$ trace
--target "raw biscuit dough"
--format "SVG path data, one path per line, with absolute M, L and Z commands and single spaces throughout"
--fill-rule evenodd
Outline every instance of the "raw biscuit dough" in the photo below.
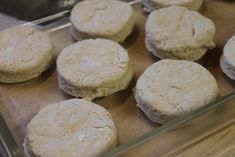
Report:
M 137 81 L 135 97 L 137 102 L 137 105 L 152 121 L 160 123 L 165 123 L 172 119 L 188 112 L 192 111 L 205 105 L 215 100 L 218 94 L 219 90 L 215 78 L 210 74 L 211 73 L 199 64 L 189 61 L 179 60 L 163 59 L 147 68 Z
M 226 75 L 230 78 L 234 80 L 235 80 L 235 34 L 231 39 L 230 38 L 224 48 L 223 55 L 221 56 L 220 63 L 221 68 Z
M 70 31 L 72 36 L 77 40 L 91 38 L 104 38 L 112 40 L 120 43 L 124 41 L 128 35 L 132 32 L 134 25 L 134 16 L 132 8 L 128 3 L 120 1 L 114 0 L 88 0 L 78 3 L 72 10 L 70 19 L 72 24 Z
M 195 11 L 189 10 L 187 8 L 178 6 L 172 6 L 170 7 L 161 9 L 153 11 L 149 16 L 147 20 L 146 27 L 146 36 L 145 41 L 147 49 L 156 56 L 162 59 L 168 58 L 171 59 L 177 59 L 190 60 L 194 61 L 199 59 L 205 54 L 207 50 L 216 47 L 213 40 L 215 33 L 215 26 L 213 22 L 199 13 Z
M 70 95 L 77 97 L 81 97 L 90 100 L 112 94 L 118 91 L 126 89 L 128 85 L 132 78 L 132 70 L 127 52 L 117 43 L 113 41 L 105 39 L 90 39 L 78 42 L 64 49 L 58 58 L 57 63 L 57 68 L 59 85 L 62 90 Z
M 34 78 L 38 76 L 45 70 L 46 70 L 52 61 L 53 57 L 53 47 L 49 36 L 45 33 L 35 29 L 35 28 L 19 26 L 17 27 L 13 27 L 0 32 L 0 82 L 7 83 L 13 83 L 26 81 Z
M 27 127 L 27 134 L 24 145 L 25 151 L 26 156 L 46 157 L 98 157 L 102 153 L 106 151 L 115 147 L 117 142 L 117 135 L 115 126 L 110 113 L 100 106 L 86 100 L 80 99 L 71 99 L 69 100 L 52 104 L 46 107 L 39 112 L 30 122 Z
M 201 7 L 204 1 L 205 0 L 143 0 L 141 1 L 145 8 L 144 9 L 148 12 L 152 12 L 154 10 L 162 8 L 167 7 L 174 5 L 178 5 L 186 7 L 191 10 L 199 10 Z

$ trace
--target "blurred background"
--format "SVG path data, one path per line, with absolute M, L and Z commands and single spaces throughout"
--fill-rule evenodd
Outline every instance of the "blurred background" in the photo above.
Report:
M 74 5 L 76 3 L 82 0 L 0 0 L 0 12 L 7 15 L 13 16 L 21 20 L 31 21 L 34 20 L 53 14 L 60 12 L 67 9 L 71 9 Z M 122 0 L 125 1 L 133 1 L 131 0 Z
M 0 12 L 4 14 L 9 16 L 13 16 L 21 20 L 31 21 L 36 19 L 44 17 L 52 14 L 57 13 L 63 10 L 69 9 L 79 0 L 0 0 Z M 1 20 L 1 24 L 3 22 L 5 22 Z

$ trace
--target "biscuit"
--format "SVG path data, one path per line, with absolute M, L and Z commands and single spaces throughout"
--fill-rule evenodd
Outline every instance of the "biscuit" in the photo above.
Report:
M 105 39 L 91 39 L 78 42 L 64 49 L 59 56 L 57 60 L 58 83 L 61 89 L 68 94 L 77 97 L 86 98 L 84 99 L 92 100 L 96 98 L 107 96 L 116 92 L 126 89 L 128 85 L 132 78 L 132 70 L 131 65 L 129 61 L 128 53 L 117 43 L 113 41 Z
M 174 5 L 177 5 L 186 7 L 191 10 L 199 10 L 201 7 L 204 1 L 205 0 L 143 0 L 141 1 L 145 8 L 144 9 L 148 12 L 152 12 L 154 10 L 162 8 L 167 7 Z
M 220 66 L 223 72 L 231 79 L 235 80 L 235 36 L 234 36 L 230 39 L 229 39 L 224 48 L 223 53 L 223 54 L 220 59 Z
M 83 1 L 77 4 L 72 10 L 70 19 L 72 24 L 70 31 L 72 36 L 77 40 L 92 38 L 104 38 L 112 40 L 120 43 L 124 41 L 126 38 L 133 30 L 135 21 L 132 7 L 128 3 L 120 1 L 114 0 L 86 0 L 88 1 Z
M 48 68 L 52 61 L 53 57 L 53 46 L 48 34 L 35 29 L 36 28 L 17 26 L 19 27 L 13 27 L 0 32 L 0 82 L 7 83 L 14 83 L 26 81 L 37 77 L 44 71 Z
M 146 114 L 148 118 L 155 122 L 164 124 L 174 118 L 199 108 L 215 100 L 219 92 L 219 90 L 215 79 L 208 70 L 207 70 L 199 64 L 189 61 L 182 60 L 178 60 L 164 59 L 148 67 L 140 77 L 137 82 L 135 96 L 137 102 L 137 106 Z
M 145 41 L 147 49 L 156 56 L 162 59 L 178 59 L 189 60 L 194 61 L 199 59 L 205 54 L 207 50 L 216 47 L 213 40 L 215 33 L 215 24 L 209 19 L 205 17 L 199 13 L 195 11 L 189 10 L 187 8 L 178 6 L 172 6 L 170 7 L 161 9 L 153 11 L 149 16 L 146 23 L 146 36 Z
M 117 143 L 117 135 L 115 126 L 110 113 L 100 106 L 86 100 L 80 99 L 73 99 L 49 105 L 41 110 L 29 123 L 27 127 L 27 135 L 25 139 L 24 148 L 26 156 L 55 157 L 98 157 L 102 153 L 106 151 L 115 147 Z

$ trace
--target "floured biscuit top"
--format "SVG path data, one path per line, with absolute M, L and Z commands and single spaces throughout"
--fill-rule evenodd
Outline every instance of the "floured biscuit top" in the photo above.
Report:
M 48 55 L 52 55 L 52 44 L 47 34 L 30 27 L 14 27 L 1 32 L 0 33 L 0 69 L 4 69 L 4 71 L 12 72 L 16 71 L 21 72 L 28 71 L 32 70 L 41 64 L 41 63 L 44 57 Z
M 214 46 L 213 38 L 215 33 L 215 26 L 213 22 L 199 13 L 195 11 L 190 10 L 184 7 L 176 6 L 165 8 L 153 11 L 150 15 L 147 21 L 146 26 L 146 34 L 148 38 L 150 38 L 157 43 L 156 45 L 158 49 L 165 50 L 165 51 L 183 48 L 209 48 Z
M 62 102 L 53 104 L 46 107 L 39 112 L 31 121 L 28 126 L 28 144 L 31 150 L 36 156 L 45 157 L 93 157 L 98 156 L 104 151 L 109 148 L 114 147 L 116 143 L 116 130 L 110 114 L 103 108 L 91 102 L 85 100 L 79 99 L 73 99 Z
M 204 68 L 200 65 L 196 63 L 188 61 L 178 60 L 174 60 L 166 59 L 158 62 L 152 65 L 146 69 L 143 75 L 142 74 L 137 83 L 137 94 L 141 97 L 142 101 L 152 106 L 152 108 L 156 109 L 164 114 L 177 116 L 181 114 L 192 110 L 207 104 L 212 101 L 217 97 L 218 93 L 218 87 L 215 78 Z
M 71 13 L 71 21 L 73 24 L 80 32 L 92 34 L 95 36 L 112 36 L 117 33 L 121 31 L 131 18 L 133 13 L 131 6 L 127 3 L 119 1 L 113 0 L 87 0 L 79 3 L 74 7 Z
M 90 87 L 94 86 L 98 86 L 113 82 L 112 80 L 117 80 L 121 79 L 126 72 L 128 68 L 129 64 L 129 58 L 127 52 L 118 44 L 112 41 L 104 39 L 92 39 L 88 40 L 84 40 L 80 42 L 74 44 L 64 49 L 58 58 L 57 63 L 57 69 L 60 75 L 69 82 L 75 85 L 80 87 L 89 85 Z

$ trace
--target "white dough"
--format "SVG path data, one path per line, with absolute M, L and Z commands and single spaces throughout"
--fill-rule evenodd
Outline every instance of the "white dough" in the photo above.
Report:
M 25 148 L 25 152 L 28 156 L 45 157 L 98 157 L 102 153 L 106 151 L 115 147 L 117 142 L 117 135 L 115 126 L 111 116 L 104 108 L 86 100 L 80 99 L 72 99 L 69 100 L 53 104 L 50 105 L 41 110 L 30 122 L 27 127 L 27 135 L 24 146 Z
M 178 59 L 189 60 L 194 61 L 199 59 L 205 54 L 207 50 L 216 47 L 213 40 L 215 33 L 215 26 L 213 22 L 199 13 L 195 11 L 189 10 L 187 8 L 178 6 L 172 6 L 170 7 L 161 9 L 153 11 L 149 16 L 147 20 L 146 27 L 146 36 L 145 40 L 147 49 L 156 56 L 162 59 L 168 58 L 171 59 Z
M 57 68 L 59 85 L 62 90 L 70 95 L 77 97 L 81 97 L 89 100 L 93 100 L 95 98 L 106 96 L 127 88 L 128 85 L 132 78 L 132 70 L 127 52 L 117 43 L 113 41 L 105 39 L 92 39 L 88 40 L 84 40 L 76 43 L 64 49 L 58 58 L 57 63 Z
M 220 63 L 221 68 L 226 75 L 230 78 L 234 80 L 235 80 L 235 37 L 234 35 L 231 39 L 230 38 L 224 48 L 223 55 L 221 56 Z
M 0 82 L 9 83 L 13 83 L 26 81 L 34 78 L 38 76 L 45 70 L 46 70 L 51 63 L 53 58 L 53 47 L 49 36 L 45 33 L 30 27 L 23 27 L 19 26 L 17 27 L 13 27 L 0 32 Z
M 201 7 L 204 1 L 205 0 L 143 0 L 141 1 L 144 6 L 146 11 L 148 12 L 152 12 L 154 10 L 162 8 L 167 7 L 174 5 L 177 5 L 186 7 L 191 10 L 199 10 Z
M 205 105 L 215 100 L 219 92 L 219 90 L 215 78 L 210 74 L 211 73 L 199 64 L 189 61 L 179 60 L 163 59 L 147 68 L 137 81 L 135 97 L 137 102 L 137 105 L 152 121 L 160 123 L 165 123 L 172 119 L 188 112 L 192 111 Z
M 73 37 L 77 40 L 91 38 L 104 38 L 116 41 L 122 43 L 126 38 L 132 31 L 134 26 L 135 21 L 134 20 L 134 16 L 132 8 L 128 3 L 120 1 L 114 0 L 88 0 L 78 3 L 72 10 L 70 19 L 72 24 L 70 31 Z

